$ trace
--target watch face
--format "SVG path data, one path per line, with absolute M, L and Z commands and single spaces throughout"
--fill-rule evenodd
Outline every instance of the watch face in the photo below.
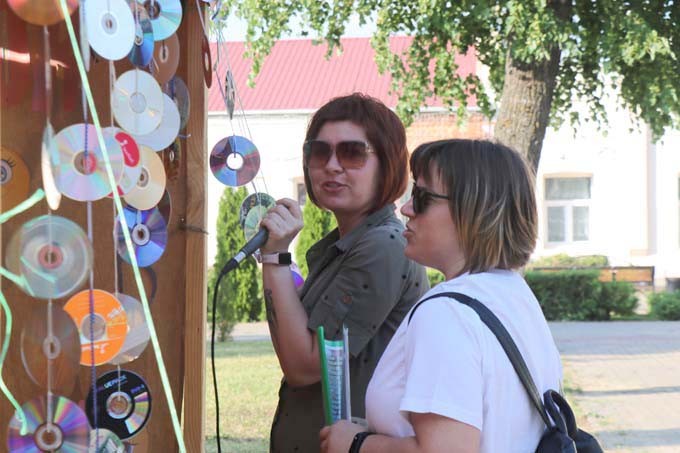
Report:
M 279 255 L 278 253 L 279 260 L 279 264 L 286 265 L 290 265 L 292 262 L 291 254 L 289 253 L 280 253 Z

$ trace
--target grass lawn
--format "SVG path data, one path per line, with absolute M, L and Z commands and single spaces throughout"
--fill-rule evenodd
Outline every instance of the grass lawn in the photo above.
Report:
M 236 342 L 216 343 L 216 364 L 220 401 L 220 432 L 222 439 L 222 453 L 264 453 L 268 451 L 270 426 L 276 407 L 279 384 L 282 374 L 270 341 Z M 215 407 L 209 345 L 206 369 L 206 452 L 211 453 L 217 452 L 215 437 Z

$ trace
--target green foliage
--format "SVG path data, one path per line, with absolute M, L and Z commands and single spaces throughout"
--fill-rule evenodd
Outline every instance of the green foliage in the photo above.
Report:
M 305 278 L 308 274 L 308 268 L 306 258 L 306 252 L 311 246 L 330 232 L 337 226 L 335 218 L 331 212 L 319 208 L 310 201 L 304 205 L 303 212 L 303 218 L 304 226 L 300 234 L 295 250 L 295 256 L 296 262 Z
M 525 279 L 538 299 L 544 314 L 548 320 L 609 320 L 612 314 L 627 316 L 631 315 L 637 303 L 634 288 L 630 283 L 622 282 L 602 282 L 598 280 L 599 272 L 594 270 L 571 270 L 567 271 L 545 272 L 530 271 L 525 274 Z
M 240 266 L 228 274 L 221 280 L 217 302 L 217 322 L 220 335 L 220 341 L 224 341 L 236 322 L 253 321 L 262 319 L 263 305 L 260 288 L 260 272 L 255 261 L 249 258 L 241 262 Z M 247 193 L 245 188 L 241 187 L 237 189 L 226 188 L 220 200 L 217 224 L 217 253 L 214 264 L 208 275 L 208 299 L 209 305 L 208 312 L 210 317 L 212 310 L 213 289 L 217 275 L 222 268 L 231 257 L 236 254 L 244 242 L 243 231 L 239 223 L 239 208 Z
M 680 320 L 680 291 L 676 291 L 672 292 L 662 292 L 651 294 L 649 301 L 651 309 L 651 314 L 658 319 L 667 320 Z
M 609 266 L 608 256 L 601 255 L 571 256 L 563 253 L 541 257 L 529 263 L 528 268 L 543 267 L 604 267 Z
M 426 274 L 431 288 L 444 281 L 445 281 L 445 277 L 440 271 L 430 268 L 426 268 Z
M 398 113 L 408 124 L 428 96 L 435 95 L 462 117 L 470 94 L 474 95 L 483 113 L 490 116 L 504 83 L 506 57 L 530 64 L 548 60 L 554 49 L 561 51 L 560 66 L 554 80 L 556 90 L 546 106 L 551 106 L 554 126 L 568 118 L 576 125 L 586 118 L 606 124 L 605 92 L 611 88 L 618 96 L 619 104 L 629 109 L 652 128 L 655 138 L 660 138 L 665 127 L 678 126 L 680 109 L 680 10 L 673 1 L 639 2 L 604 0 L 565 2 L 538 0 L 501 0 L 492 2 L 435 0 L 425 1 L 360 0 L 223 0 L 222 17 L 231 12 L 247 21 L 248 57 L 254 58 L 251 83 L 276 40 L 291 33 L 294 21 L 303 29 L 302 34 L 318 36 L 328 43 L 328 56 L 341 51 L 340 39 L 352 14 L 356 14 L 361 24 L 376 19 L 377 31 L 372 40 L 379 69 L 393 74 L 393 91 L 399 94 Z M 475 75 L 458 74 L 455 54 L 474 51 L 479 61 L 489 68 L 490 87 Z M 414 36 L 413 44 L 401 54 L 393 54 L 388 39 L 396 34 Z M 587 102 L 588 108 L 584 116 L 571 108 L 574 100 Z

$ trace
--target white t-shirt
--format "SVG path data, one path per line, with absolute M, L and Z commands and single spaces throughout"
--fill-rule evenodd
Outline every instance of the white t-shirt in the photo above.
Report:
M 546 426 L 531 403 L 508 358 L 494 335 L 479 318 L 474 310 L 450 298 L 442 297 L 426 301 L 418 308 L 409 325 L 407 315 L 390 342 L 379 362 L 367 389 L 366 400 L 366 417 L 371 431 L 396 437 L 407 437 L 415 435 L 407 413 L 435 413 L 474 426 L 481 431 L 481 453 L 515 452 L 525 453 L 534 451 Z M 522 277 L 514 271 L 493 270 L 485 273 L 465 274 L 432 288 L 423 298 L 442 292 L 459 292 L 481 301 L 499 318 L 517 345 L 541 394 L 548 389 L 560 389 L 562 372 L 559 354 L 537 300 Z

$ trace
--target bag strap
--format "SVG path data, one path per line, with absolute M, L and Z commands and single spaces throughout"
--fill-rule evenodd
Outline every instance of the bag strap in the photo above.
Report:
M 410 324 L 412 318 L 415 312 L 420 305 L 428 300 L 440 297 L 446 297 L 451 298 L 473 309 L 484 323 L 492 332 L 500 343 L 523 385 L 533 405 L 539 413 L 544 422 L 548 428 L 554 426 L 539 395 L 538 391 L 525 362 L 513 339 L 498 318 L 483 304 L 479 301 L 464 294 L 455 292 L 443 292 L 424 299 L 418 302 L 414 307 L 409 316 L 408 323 Z

